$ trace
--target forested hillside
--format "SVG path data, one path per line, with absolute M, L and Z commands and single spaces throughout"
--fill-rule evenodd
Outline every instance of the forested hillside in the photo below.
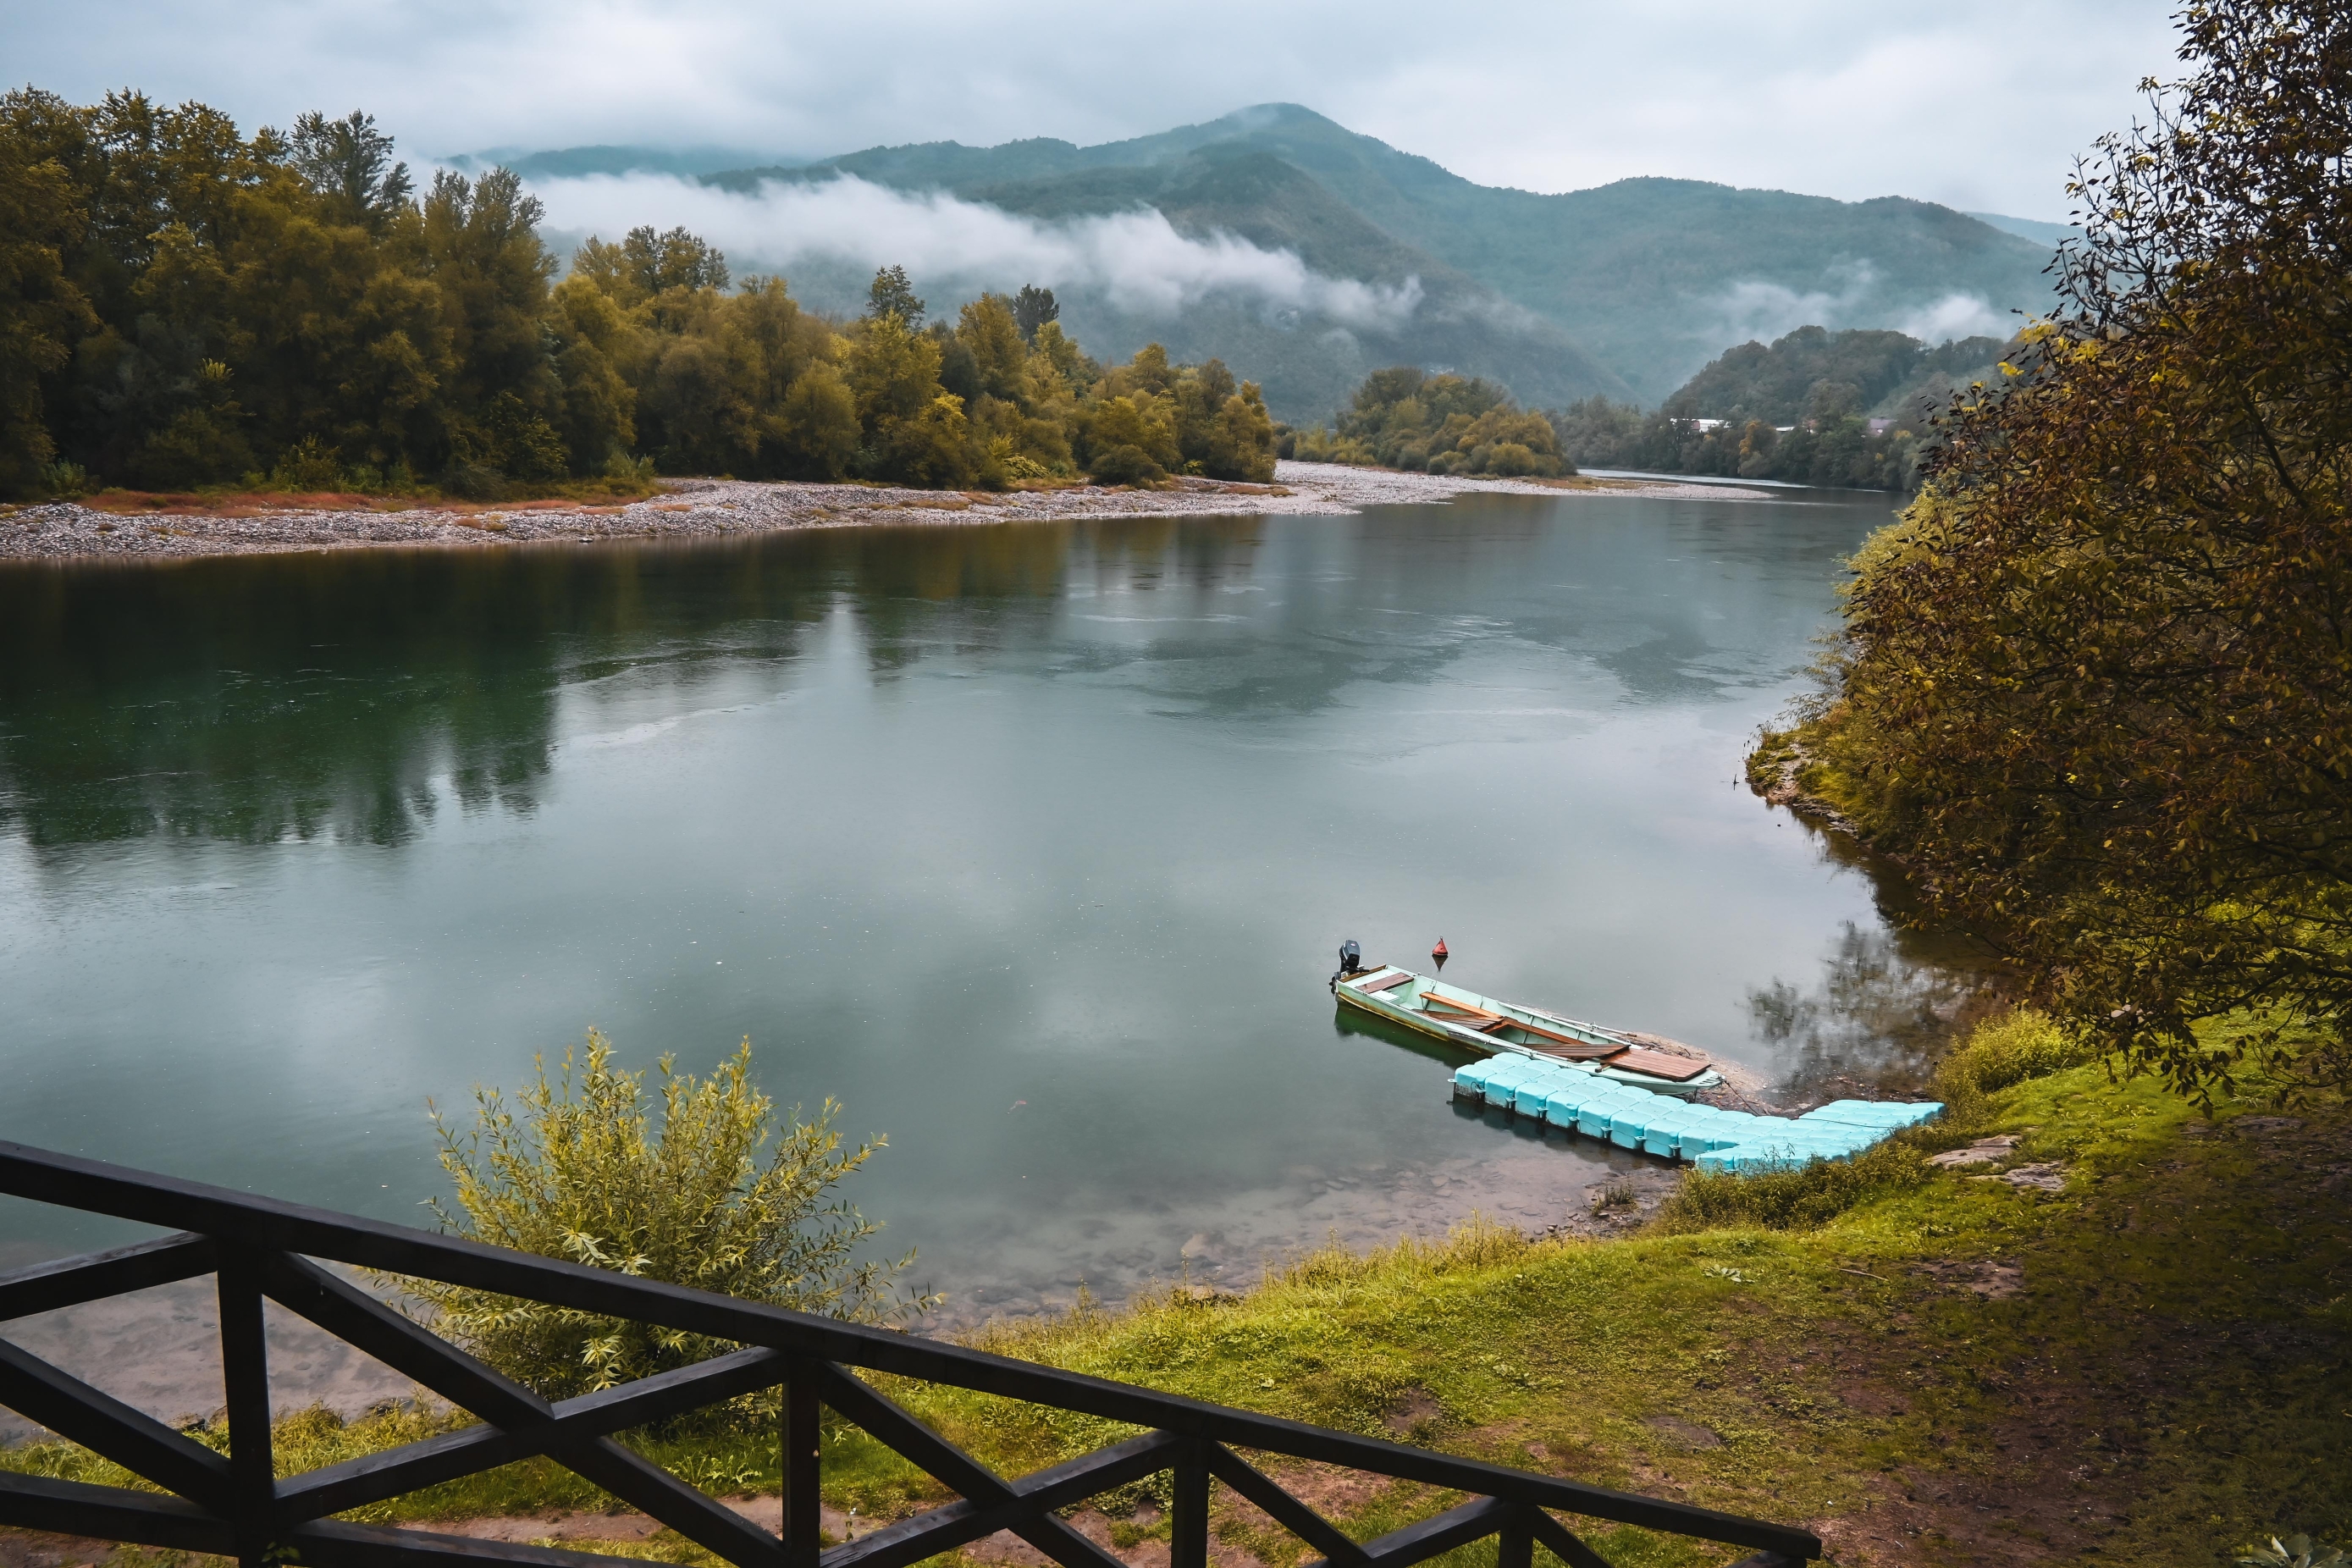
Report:
M 725 257 L 682 228 L 585 242 L 565 278 L 536 229 L 542 211 L 512 172 L 438 173 L 423 191 L 369 117 L 312 115 L 245 137 L 227 117 L 197 103 L 167 109 L 130 92 L 88 107 L 25 89 L 0 98 L 0 494 L 42 497 L 107 483 L 156 489 L 225 485 L 299 490 L 436 489 L 480 500 L 599 479 L 637 486 L 660 470 L 996 487 L 1059 476 L 1140 480 L 1178 469 L 1234 479 L 1269 476 L 1274 432 L 1259 390 L 1214 361 L 1185 367 L 1153 344 L 1107 372 L 1063 331 L 1049 294 L 984 295 L 927 327 L 925 303 L 895 269 L 875 278 L 859 318 L 845 322 L 805 310 L 777 278 L 733 279 Z
M 1834 332 L 1809 325 L 1769 344 L 1750 342 L 1725 353 L 1650 414 L 1601 398 L 1581 401 L 1552 416 L 1568 458 L 1589 467 L 1747 478 L 1837 487 L 1906 489 L 1913 488 L 1957 397 L 1966 402 L 2006 384 L 2003 354 L 2025 355 L 2020 345 L 1984 336 L 1950 341 L 1936 347 L 1895 331 L 1855 330 Z
M 844 173 L 903 190 L 937 190 L 1048 218 L 1154 205 L 1188 233 L 1225 230 L 1296 249 L 1313 265 L 1351 278 L 1420 276 L 1431 290 L 1426 337 L 1411 354 L 1370 342 L 1368 353 L 1502 379 L 1525 401 L 1553 404 L 1597 392 L 1653 403 L 1730 344 L 1815 320 L 1832 327 L 1895 326 L 1959 300 L 1988 320 L 2047 307 L 2051 247 L 1937 205 L 1890 197 L 1858 203 L 1679 180 L 1641 179 L 1553 195 L 1481 186 L 1295 105 L 1267 105 L 1157 135 L 1087 148 L 1040 138 L 981 150 L 951 142 L 876 148 L 813 163 L 710 174 L 711 184 L 744 192 L 768 182 L 816 183 Z M 1622 386 L 1570 384 L 1589 373 L 1561 353 L 1559 333 Z M 1305 176 L 1305 183 L 1239 175 L 1251 153 Z M 1088 329 L 1119 343 L 1142 326 L 1108 320 Z M 1512 351 L 1559 365 L 1541 385 L 1542 366 L 1504 363 Z M 1338 394 L 1286 416 L 1313 418 L 1338 404 Z M 1517 306 L 1546 329 L 1527 338 L 1527 318 L 1494 305 Z

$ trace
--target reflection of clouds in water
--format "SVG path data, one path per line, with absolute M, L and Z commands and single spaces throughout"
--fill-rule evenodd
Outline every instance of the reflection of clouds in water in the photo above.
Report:
M 1821 982 L 1808 992 L 1779 978 L 1748 994 L 1752 1032 L 1780 1060 L 1785 1086 L 1799 1091 L 1838 1079 L 1864 1079 L 1898 1093 L 1923 1089 L 1932 1077 L 1935 1063 L 1958 1032 L 1979 1015 L 1993 994 L 1988 976 L 1917 960 L 1903 952 L 1890 932 L 1864 930 L 1851 921 L 1843 922 L 1823 963 Z

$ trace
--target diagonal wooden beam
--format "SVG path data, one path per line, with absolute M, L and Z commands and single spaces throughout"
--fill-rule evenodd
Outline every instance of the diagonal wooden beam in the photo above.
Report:
M 1186 1439 L 1152 1432 L 1011 1482 L 1013 1500 L 985 1506 L 966 1500 L 932 1509 L 824 1553 L 822 1568 L 904 1568 L 930 1557 L 1169 1468 L 1186 1446 Z
M 1492 1498 L 1478 1499 L 1376 1539 L 1362 1547 L 1365 1557 L 1378 1568 L 1405 1568 L 1498 1531 L 1510 1521 L 1517 1505 Z
M 226 1509 L 231 1497 L 231 1471 L 228 1460 L 139 1411 L 5 1341 L 0 1341 L 0 1403 L 71 1440 L 178 1494 L 216 1511 Z
M 0 1525 L 224 1556 L 232 1550 L 231 1525 L 182 1498 L 0 1470 Z
M 114 1541 L 218 1556 L 232 1551 L 232 1526 L 176 1498 L 47 1478 L 0 1472 L 0 1525 Z M 508 1563 L 521 1568 L 613 1568 L 616 1560 L 609 1555 L 377 1527 L 327 1522 L 301 1525 L 281 1537 L 295 1561 L 320 1568 L 408 1568 L 418 1563 L 446 1563 L 457 1568 Z
M 550 1421 L 508 1428 L 486 1425 L 428 1438 L 288 1479 L 277 1486 L 280 1519 L 296 1521 L 324 1517 L 553 1450 L 559 1447 L 659 1421 L 779 1383 L 788 1362 L 779 1352 L 755 1348 L 554 1405 Z
M 1548 1548 L 1571 1568 L 1612 1568 L 1608 1562 L 1548 1512 L 1530 1509 L 1528 1521 L 1537 1541 Z
M 1209 1448 L 1208 1462 L 1212 1473 L 1245 1500 L 1263 1510 L 1339 1568 L 1354 1568 L 1367 1561 L 1364 1549 L 1275 1481 L 1222 1444 Z
M 0 1322 L 210 1273 L 215 1266 L 215 1250 L 210 1238 L 187 1232 L 100 1252 L 46 1262 L 0 1275 Z
M 278 1254 L 268 1265 L 268 1293 L 280 1303 L 496 1426 L 511 1430 L 555 1426 L 555 1411 L 548 1402 L 347 1282 L 303 1258 Z M 731 1563 L 765 1568 L 782 1564 L 781 1541 L 607 1436 L 572 1441 L 566 1433 L 548 1451 L 552 1458 L 599 1487 Z
M 264 1289 L 270 1298 L 463 1408 L 501 1426 L 522 1427 L 552 1420 L 552 1408 L 546 1400 L 347 1281 L 305 1258 L 280 1254 L 268 1258 L 263 1268 Z
M 814 1370 L 824 1402 L 973 1503 L 992 1508 L 1014 1499 L 1011 1484 L 930 1429 L 893 1401 L 830 1363 L 818 1363 Z M 1049 1515 L 1007 1524 L 1021 1538 L 1066 1568 L 1126 1568 L 1121 1562 L 1061 1520 Z

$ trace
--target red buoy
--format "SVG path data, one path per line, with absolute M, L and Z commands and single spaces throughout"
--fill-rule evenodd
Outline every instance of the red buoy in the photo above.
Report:
M 1450 954 L 1444 938 L 1440 936 L 1432 952 L 1432 957 L 1441 964 Z

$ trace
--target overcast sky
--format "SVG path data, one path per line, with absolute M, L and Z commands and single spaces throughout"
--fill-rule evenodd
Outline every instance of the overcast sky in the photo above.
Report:
M 1900 194 L 2029 217 L 2063 218 L 2065 175 L 2076 153 L 2133 115 L 2142 76 L 2174 74 L 2168 7 L 2143 0 L 1974 0 L 1966 5 L 1810 0 L 1472 0 L 1468 3 L 1001 0 L 824 5 L 751 0 L 0 0 L 5 74 L 85 101 L 121 85 L 215 104 L 246 123 L 285 122 L 300 110 L 367 108 L 419 160 L 495 146 L 541 148 L 599 142 L 730 146 L 780 155 L 822 155 L 878 143 L 949 139 L 981 144 L 1040 134 L 1087 143 L 1150 132 L 1265 101 L 1297 101 L 1479 182 L 1556 192 L 1647 174 L 1857 198 Z

